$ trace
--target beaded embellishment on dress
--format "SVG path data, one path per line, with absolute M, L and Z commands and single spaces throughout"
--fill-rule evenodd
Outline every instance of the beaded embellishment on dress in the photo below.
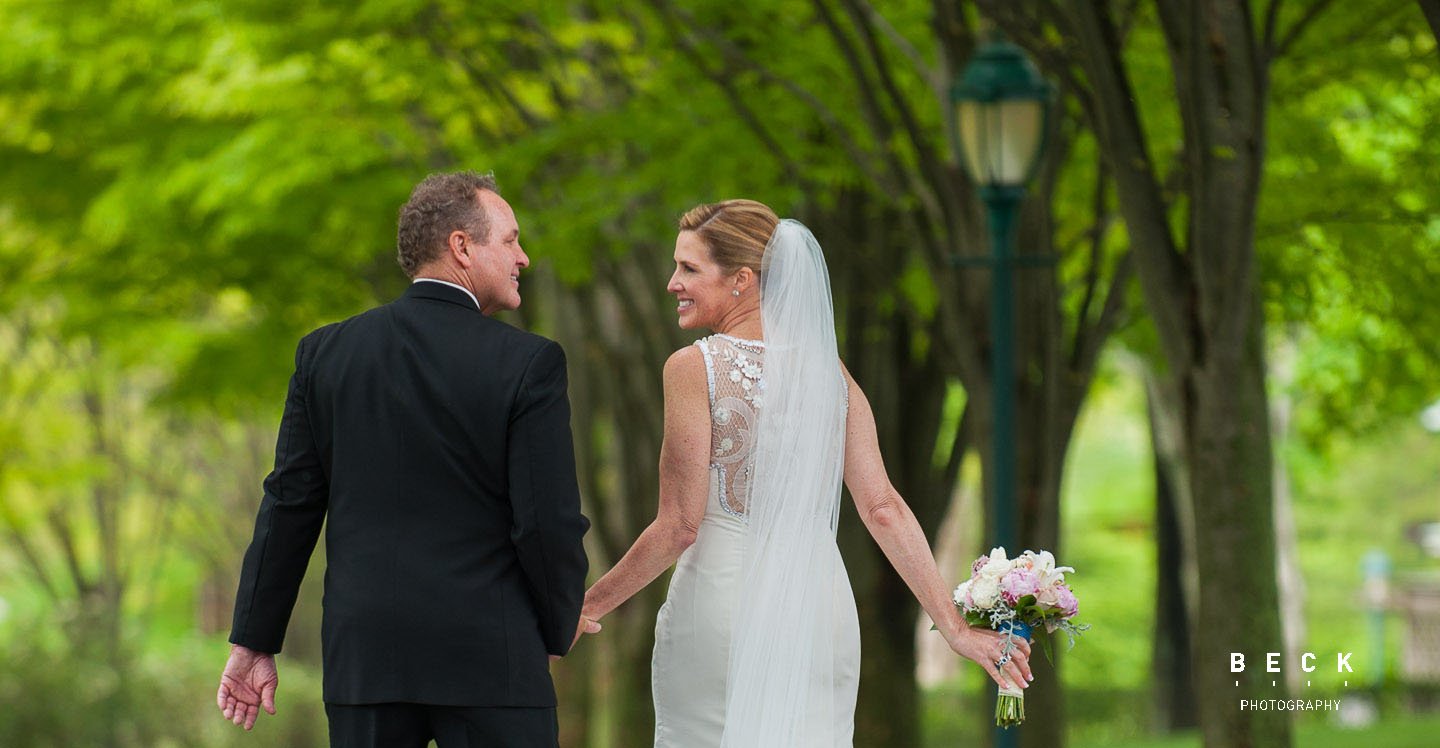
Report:
M 712 425 L 710 469 L 719 473 L 719 502 L 726 512 L 742 520 L 747 520 L 750 480 L 754 466 L 754 442 L 757 414 L 763 406 L 764 380 L 764 343 L 718 334 L 696 342 L 705 359 Z

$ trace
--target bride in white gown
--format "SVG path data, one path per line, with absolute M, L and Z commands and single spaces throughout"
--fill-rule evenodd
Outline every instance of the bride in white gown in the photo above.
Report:
M 831 748 L 851 745 L 860 665 L 860 637 L 854 599 L 835 540 L 842 476 L 870 533 L 954 651 L 982 666 L 998 684 L 1001 667 L 1015 683 L 1027 684 L 1029 645 L 1020 641 L 1006 662 L 998 633 L 969 627 L 958 614 L 917 521 L 884 473 L 870 404 L 838 359 L 828 275 L 818 243 L 806 228 L 753 201 L 732 200 L 693 208 L 681 219 L 669 292 L 675 293 L 680 327 L 716 332 L 671 356 L 664 368 L 665 422 L 658 515 L 622 559 L 587 592 L 583 616 L 597 621 L 677 562 L 666 601 L 658 614 L 652 671 L 656 748 Z

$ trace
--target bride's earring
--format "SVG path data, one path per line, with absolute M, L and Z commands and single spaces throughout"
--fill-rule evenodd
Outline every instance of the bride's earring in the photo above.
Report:
M 732 289 L 732 294 L 737 297 L 740 295 L 740 291 L 737 289 L 733 290 Z

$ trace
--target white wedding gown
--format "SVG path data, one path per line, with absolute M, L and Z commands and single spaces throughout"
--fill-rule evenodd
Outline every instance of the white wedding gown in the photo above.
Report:
M 735 621 L 748 533 L 746 506 L 755 462 L 753 429 L 763 402 L 764 343 L 716 335 L 697 342 L 706 363 L 712 431 L 710 481 L 705 513 L 695 541 L 680 557 L 670 582 L 667 598 L 657 617 L 652 668 L 652 686 L 656 717 L 655 748 L 703 748 L 720 746 L 725 726 L 730 647 Z M 859 628 L 853 593 L 832 537 L 826 539 L 835 556 L 832 586 L 833 686 L 826 680 L 830 702 L 823 710 L 834 729 L 810 733 L 800 748 L 847 748 L 852 745 L 854 712 L 860 667 Z

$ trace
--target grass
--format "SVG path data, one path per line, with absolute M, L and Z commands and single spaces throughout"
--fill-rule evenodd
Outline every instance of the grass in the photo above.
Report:
M 1296 727 L 1294 745 L 1298 748 L 1433 748 L 1440 740 L 1440 714 L 1427 714 L 1393 718 L 1364 729 L 1347 729 L 1320 722 L 1301 723 Z M 1177 735 L 1151 737 L 1105 743 L 1106 748 L 1200 748 L 1202 742 L 1198 732 L 1188 731 Z M 1074 748 L 1084 748 L 1091 745 L 1073 741 Z
M 1152 734 L 1142 726 L 1147 721 L 1148 695 L 1143 689 L 1099 691 L 1073 689 L 1067 693 L 1067 711 L 1069 715 L 1068 745 L 1072 748 L 1202 748 L 1200 733 L 1194 729 L 1165 735 Z M 1440 713 L 1409 713 L 1398 698 L 1388 698 L 1382 708 L 1385 716 L 1373 725 L 1360 729 L 1338 726 L 1329 712 L 1295 713 L 1295 748 L 1428 748 L 1440 742 Z M 982 744 L 983 734 L 994 724 L 980 706 L 982 698 L 987 711 L 994 706 L 992 692 L 979 697 L 947 687 L 932 690 L 925 698 L 924 745 L 928 748 L 949 748 Z

